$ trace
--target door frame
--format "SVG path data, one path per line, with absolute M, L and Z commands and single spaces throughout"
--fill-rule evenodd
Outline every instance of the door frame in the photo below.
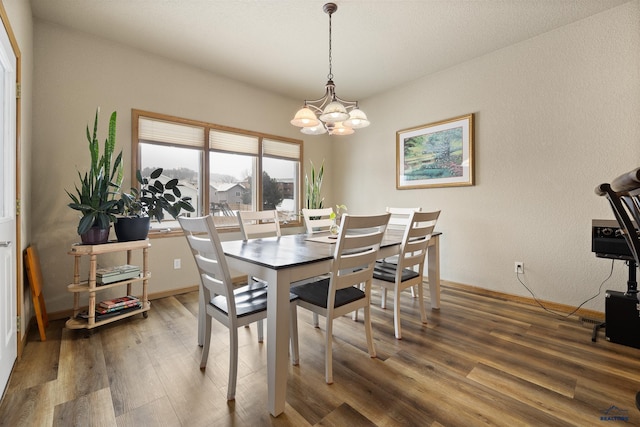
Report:
M 16 323 L 20 318 L 20 324 L 17 324 L 17 358 L 20 359 L 23 350 L 26 343 L 26 331 L 28 323 L 22 316 L 22 309 L 24 304 L 23 279 L 24 275 L 23 266 L 21 230 L 22 219 L 21 208 L 21 143 L 21 53 L 18 44 L 3 3 L 0 0 L 0 18 L 9 38 L 16 60 L 16 102 L 15 163 L 16 226 L 16 282 L 17 316 Z M 25 340 L 21 339 L 24 334 Z

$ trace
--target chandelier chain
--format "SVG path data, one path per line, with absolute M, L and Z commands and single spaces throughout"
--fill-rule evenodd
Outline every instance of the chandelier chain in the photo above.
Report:
M 331 26 L 332 20 L 332 13 L 329 13 L 329 69 L 328 80 L 332 80 L 333 79 L 332 68 L 332 24 Z

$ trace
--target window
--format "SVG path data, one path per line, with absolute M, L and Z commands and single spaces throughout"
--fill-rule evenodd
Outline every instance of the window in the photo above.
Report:
M 301 194 L 300 175 L 302 152 L 302 141 L 190 120 L 136 110 L 132 110 L 133 135 L 132 140 L 132 182 L 136 182 L 135 173 L 139 168 L 144 176 L 160 166 L 164 169 L 163 174 L 167 179 L 178 178 L 183 195 L 191 196 L 197 215 L 213 214 L 217 227 L 237 228 L 237 210 L 277 210 L 283 224 L 291 223 L 299 224 L 298 212 L 301 206 Z M 152 224 L 152 229 L 165 230 L 178 227 L 177 221 L 166 220 L 159 224 Z

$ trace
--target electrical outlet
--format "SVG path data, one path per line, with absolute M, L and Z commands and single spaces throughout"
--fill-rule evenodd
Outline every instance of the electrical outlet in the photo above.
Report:
M 173 263 L 174 269 L 180 269 L 181 267 L 181 259 L 174 259 Z
M 516 261 L 515 264 L 515 273 L 522 274 L 524 274 L 524 263 L 522 262 Z

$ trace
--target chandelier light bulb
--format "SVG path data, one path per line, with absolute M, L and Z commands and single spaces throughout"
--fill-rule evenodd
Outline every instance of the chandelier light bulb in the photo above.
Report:
M 312 110 L 307 107 L 298 110 L 298 111 L 290 123 L 295 126 L 302 127 L 307 127 L 316 126 L 320 124 L 320 123 L 315 114 Z
M 333 128 L 330 133 L 332 135 L 349 135 L 354 133 L 354 131 L 351 127 L 344 126 L 342 122 L 338 122 L 336 123 L 335 123 Z
M 302 127 L 300 131 L 305 134 L 310 135 L 318 135 L 326 133 L 327 131 L 323 123 L 319 122 L 318 121 L 318 125 L 312 126 Z
M 344 121 L 344 125 L 349 127 L 353 129 L 357 129 L 367 127 L 370 123 L 367 118 L 366 114 L 361 110 L 356 108 L 350 111 L 348 120 Z
M 341 103 L 337 101 L 333 101 L 326 106 L 322 115 L 318 118 L 326 123 L 332 123 L 341 122 L 346 120 L 350 117 L 345 107 Z

